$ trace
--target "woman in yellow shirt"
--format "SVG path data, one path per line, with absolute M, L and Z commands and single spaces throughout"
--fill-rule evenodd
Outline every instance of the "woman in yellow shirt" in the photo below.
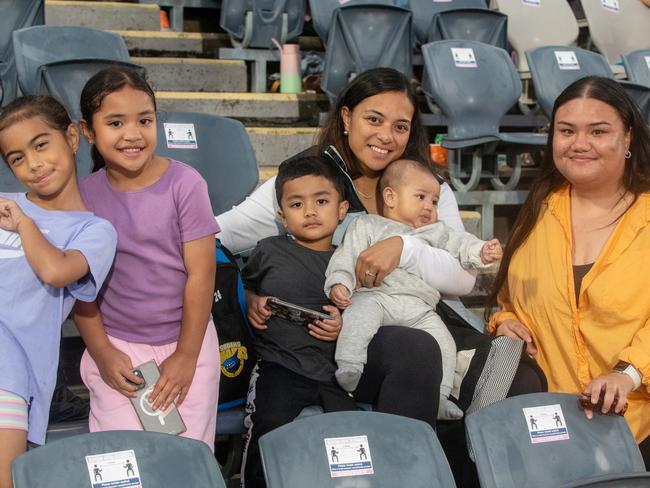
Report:
M 526 340 L 528 353 L 535 358 L 547 377 L 550 391 L 583 394 L 595 404 L 603 392 L 602 412 L 619 411 L 629 402 L 625 416 L 649 466 L 650 462 L 650 243 L 650 131 L 637 107 L 616 81 L 588 76 L 569 86 L 555 102 L 544 160 L 538 176 L 520 212 L 510 237 L 495 285 L 501 310 L 493 315 L 487 329 L 497 335 L 505 335 Z

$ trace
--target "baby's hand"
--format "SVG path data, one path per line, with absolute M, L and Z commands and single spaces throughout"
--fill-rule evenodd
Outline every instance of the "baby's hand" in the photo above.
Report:
M 256 330 L 264 330 L 269 327 L 265 324 L 272 315 L 272 311 L 265 305 L 269 297 L 267 296 L 259 296 L 251 292 L 247 292 L 247 316 L 250 323 Z
M 12 200 L 0 198 L 0 228 L 7 231 L 18 232 L 18 227 L 22 219 L 27 218 L 18 204 Z
M 486 242 L 481 250 L 481 259 L 484 264 L 494 263 L 502 258 L 503 254 L 502 248 L 500 243 L 497 239 L 493 239 Z
M 331 319 L 321 320 L 317 320 L 312 323 L 308 324 L 309 334 L 316 338 L 326 341 L 335 341 L 337 338 L 340 332 L 342 324 L 341 312 L 335 307 L 331 305 L 326 305 L 322 308 L 330 315 Z
M 342 284 L 336 284 L 331 287 L 329 299 L 338 307 L 342 309 L 348 307 L 351 303 L 350 296 L 350 292 L 346 286 Z

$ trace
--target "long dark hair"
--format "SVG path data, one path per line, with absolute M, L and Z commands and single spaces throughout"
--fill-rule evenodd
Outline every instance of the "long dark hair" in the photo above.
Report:
M 137 71 L 131 68 L 119 66 L 115 66 L 101 70 L 89 79 L 82 91 L 80 101 L 80 106 L 83 118 L 90 130 L 93 130 L 92 123 L 93 114 L 99 110 L 105 97 L 127 86 L 139 91 L 145 92 L 151 99 L 156 111 L 156 102 L 153 90 L 144 77 Z M 93 162 L 93 172 L 105 166 L 105 161 L 93 143 L 91 146 L 91 154 Z
M 390 68 L 375 68 L 362 73 L 352 80 L 339 95 L 334 106 L 329 112 L 319 137 L 317 145 L 317 153 L 321 154 L 328 146 L 333 145 L 339 152 L 347 164 L 351 179 L 362 175 L 360 163 L 351 150 L 344 132 L 345 129 L 341 115 L 342 107 L 346 107 L 351 111 L 361 102 L 369 97 L 387 92 L 403 92 L 408 98 L 414 107 L 414 111 L 408 143 L 403 154 L 398 157 L 417 160 L 426 163 L 430 162 L 427 134 L 420 117 L 420 113 L 415 92 L 408 78 L 397 70 Z
M 622 184 L 626 191 L 634 196 L 633 204 L 640 195 L 650 190 L 650 131 L 638 107 L 618 82 L 607 78 L 591 76 L 578 80 L 565 89 L 555 102 L 552 114 L 548 139 L 542 162 L 537 176 L 531 187 L 527 198 L 519 212 L 505 249 L 503 258 L 491 293 L 488 299 L 487 315 L 492 307 L 496 306 L 498 293 L 505 284 L 511 259 L 518 248 L 525 242 L 539 219 L 545 199 L 553 192 L 559 189 L 567 181 L 555 166 L 553 158 L 553 145 L 555 118 L 558 109 L 574 99 L 589 98 L 603 102 L 615 109 L 623 123 L 625 130 L 631 132 L 630 156 L 626 161 L 622 179 Z
M 48 126 L 59 131 L 65 135 L 69 127 L 72 122 L 64 106 L 57 100 L 50 96 L 30 96 L 21 97 L 14 100 L 0 110 L 0 131 L 4 130 L 16 123 L 39 116 Z

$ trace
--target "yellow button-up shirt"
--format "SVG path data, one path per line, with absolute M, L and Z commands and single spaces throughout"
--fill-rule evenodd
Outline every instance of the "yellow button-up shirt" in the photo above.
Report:
M 489 321 L 488 330 L 492 332 L 506 319 L 517 319 L 530 329 L 538 351 L 535 358 L 547 376 L 550 392 L 580 393 L 594 377 L 610 373 L 614 365 L 620 360 L 633 364 L 642 374 L 642 386 L 628 396 L 629 406 L 625 416 L 638 442 L 650 436 L 650 194 L 642 194 L 618 222 L 598 258 L 582 281 L 577 305 L 575 297 L 572 261 L 572 233 L 569 186 L 565 185 L 546 199 L 538 222 L 527 239 L 514 254 L 509 269 L 507 281 L 499 296 L 501 308 Z

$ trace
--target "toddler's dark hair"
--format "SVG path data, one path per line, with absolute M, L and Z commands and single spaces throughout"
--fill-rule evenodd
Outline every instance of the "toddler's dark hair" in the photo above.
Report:
M 340 196 L 341 200 L 345 200 L 345 184 L 344 177 L 341 172 L 321 156 L 305 156 L 283 162 L 279 168 L 275 184 L 276 195 L 278 203 L 281 207 L 281 202 L 284 186 L 286 182 L 305 176 L 311 175 L 324 177 L 331 182 Z
M 132 68 L 120 66 L 116 66 L 101 70 L 88 80 L 82 91 L 80 101 L 80 105 L 82 116 L 89 128 L 92 130 L 92 117 L 100 108 L 105 97 L 127 86 L 139 91 L 145 92 L 151 99 L 156 111 L 156 103 L 154 91 L 143 76 L 139 72 Z M 105 162 L 93 143 L 91 150 L 91 154 L 93 162 L 93 172 L 105 166 Z
M 14 100 L 0 110 L 0 132 L 16 123 L 35 117 L 40 117 L 50 127 L 63 133 L 65 133 L 72 122 L 64 106 L 57 100 L 50 96 L 23 96 Z

